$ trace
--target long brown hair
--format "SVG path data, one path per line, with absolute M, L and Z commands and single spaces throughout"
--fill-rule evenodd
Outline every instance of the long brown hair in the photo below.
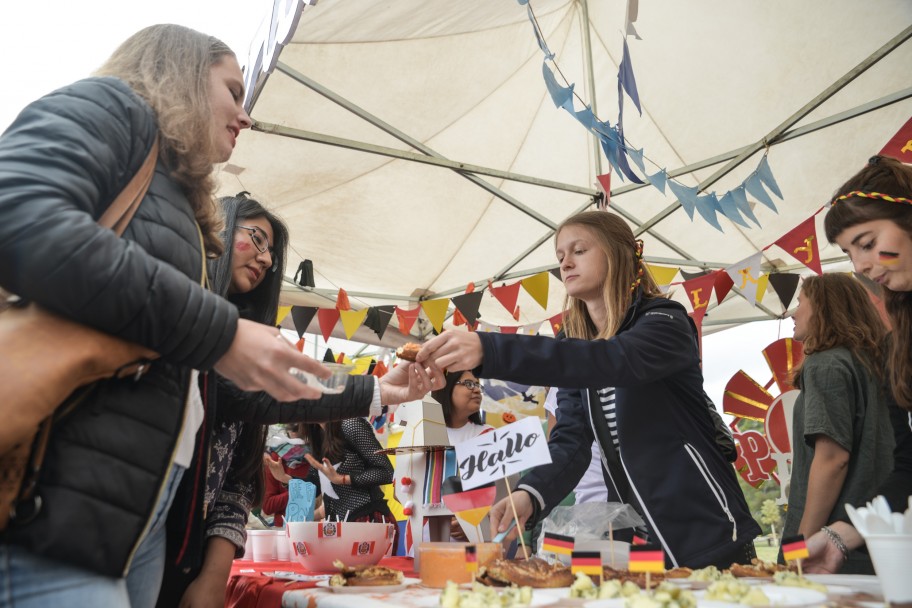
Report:
M 800 291 L 811 311 L 805 336 L 802 342 L 805 356 L 838 347 L 846 347 L 876 378 L 882 378 L 882 368 L 883 364 L 882 345 L 887 330 L 863 286 L 857 280 L 846 274 L 836 273 L 805 278 Z M 800 387 L 803 363 L 793 371 L 794 385 Z
M 344 456 L 346 450 L 347 442 L 343 432 L 341 419 L 320 424 L 306 423 L 298 424 L 297 433 L 300 438 L 304 440 L 305 444 L 310 446 L 314 457 L 319 461 L 325 457 L 333 463 L 339 462 Z
M 160 157 L 187 196 L 203 234 L 206 250 L 210 256 L 220 255 L 224 249 L 218 237 L 219 224 L 214 195 L 216 184 L 213 174 L 213 157 L 209 93 L 210 69 L 226 56 L 235 56 L 230 48 L 219 39 L 179 25 L 161 24 L 144 28 L 126 40 L 96 72 L 96 76 L 111 76 L 121 79 L 151 106 L 159 123 Z
M 912 410 L 912 292 L 897 292 L 884 288 L 884 303 L 893 327 L 893 337 L 889 360 L 891 386 L 897 402 L 906 409 Z M 826 215 L 824 224 L 827 238 L 831 244 L 844 230 L 861 223 L 877 220 L 890 220 L 912 237 L 912 205 L 860 197 L 851 197 L 834 203 Z M 912 198 L 912 168 L 891 157 L 876 156 L 871 158 L 866 166 L 836 191 L 834 198 L 856 191 L 875 192 L 896 197 Z
M 638 244 L 631 229 L 624 220 L 612 213 L 601 211 L 588 211 L 572 216 L 560 224 L 555 233 L 555 246 L 561 231 L 568 226 L 579 226 L 587 229 L 607 261 L 607 272 L 603 286 L 603 298 L 607 313 L 605 326 L 601 331 L 596 327 L 588 312 L 585 302 L 569 295 L 565 297 L 564 331 L 567 337 L 591 339 L 611 337 L 617 333 L 635 296 L 639 293 L 645 298 L 663 297 L 656 283 L 638 252 Z M 642 276 L 639 287 L 632 292 L 631 287 L 642 269 Z

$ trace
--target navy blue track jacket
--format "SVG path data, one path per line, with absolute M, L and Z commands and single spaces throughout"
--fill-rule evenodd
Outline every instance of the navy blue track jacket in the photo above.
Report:
M 595 389 L 616 386 L 616 413 L 620 459 L 625 480 L 613 480 L 602 458 L 610 500 L 638 504 L 652 538 L 663 546 L 669 566 L 704 567 L 733 553 L 760 533 L 759 525 L 753 520 L 731 465 L 726 461 L 714 439 L 714 424 L 707 410 L 695 328 L 682 305 L 664 298 L 636 299 L 618 333 L 608 340 L 559 339 L 479 332 L 484 353 L 482 366 L 475 370 L 478 376 L 528 384 L 564 387 L 558 392 L 558 420 L 548 443 L 553 463 L 533 469 L 519 485 L 536 499 L 543 514 L 551 511 L 575 486 L 590 463 L 592 440 L 597 439 L 604 452 L 611 439 L 607 433 L 596 433 L 592 417 L 604 415 Z

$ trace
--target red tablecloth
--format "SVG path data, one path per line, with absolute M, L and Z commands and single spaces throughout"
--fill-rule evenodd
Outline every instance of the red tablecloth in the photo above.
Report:
M 304 574 L 312 574 L 296 562 L 283 561 L 255 562 L 248 560 L 234 560 L 226 592 L 225 608 L 280 608 L 283 594 L 289 590 L 315 587 L 315 582 L 289 582 L 262 575 L 262 572 L 288 571 Z M 413 558 L 407 557 L 391 557 L 381 560 L 380 564 L 403 571 L 406 577 L 416 577 Z

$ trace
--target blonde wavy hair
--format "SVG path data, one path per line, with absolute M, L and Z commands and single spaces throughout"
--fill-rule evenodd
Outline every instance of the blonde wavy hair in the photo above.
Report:
M 210 69 L 226 56 L 235 57 L 230 48 L 218 39 L 180 25 L 160 24 L 144 28 L 126 40 L 96 72 L 96 76 L 113 76 L 125 82 L 152 107 L 158 122 L 161 159 L 189 199 L 202 232 L 208 256 L 218 256 L 225 250 L 219 238 L 220 221 L 214 194 L 216 186 L 213 170 L 213 155 L 209 93 Z
M 555 246 L 562 230 L 569 226 L 578 226 L 586 229 L 594 239 L 597 246 L 607 260 L 607 272 L 602 289 L 604 302 L 607 313 L 605 327 L 600 330 L 594 324 L 583 301 L 567 294 L 564 304 L 564 332 L 567 337 L 589 339 L 606 339 L 612 337 L 619 330 L 629 308 L 638 292 L 644 298 L 663 297 L 641 256 L 637 255 L 638 244 L 629 226 L 619 217 L 611 213 L 602 211 L 587 211 L 570 217 L 557 228 L 555 235 Z M 631 286 L 636 280 L 641 268 L 643 273 L 638 289 L 632 291 Z

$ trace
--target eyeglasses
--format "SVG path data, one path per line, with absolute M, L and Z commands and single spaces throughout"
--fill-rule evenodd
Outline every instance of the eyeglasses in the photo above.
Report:
M 257 250 L 261 253 L 269 253 L 270 259 L 272 264 L 270 270 L 274 273 L 278 267 L 278 259 L 274 251 L 270 246 L 268 237 L 262 229 L 258 227 L 251 227 L 238 225 L 237 228 L 249 231 L 250 236 L 253 243 Z
M 482 386 L 480 382 L 475 381 L 471 380 L 459 380 L 455 384 L 463 386 L 470 390 L 473 390 L 477 389 L 482 390 Z

